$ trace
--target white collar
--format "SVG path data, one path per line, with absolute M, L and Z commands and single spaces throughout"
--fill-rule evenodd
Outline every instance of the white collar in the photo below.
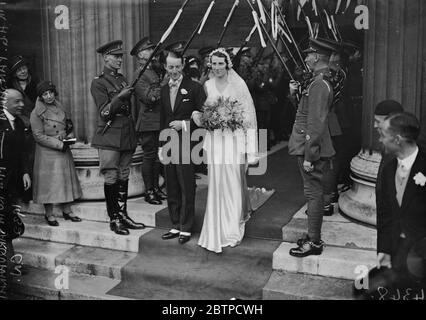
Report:
M 13 121 L 15 120 L 15 116 L 13 116 L 10 112 L 9 113 L 7 109 L 3 109 L 4 113 L 8 119 L 9 121 Z
M 398 159 L 398 165 L 401 166 L 401 165 L 408 170 L 410 170 L 414 163 L 418 154 L 419 150 L 419 149 L 416 145 L 416 148 L 414 152 L 409 156 L 403 159 L 396 158 Z
M 182 83 L 183 77 L 183 75 L 179 75 L 181 76 L 176 80 L 174 80 L 170 78 L 169 82 L 169 86 L 171 83 L 176 83 L 179 88 L 181 81 Z

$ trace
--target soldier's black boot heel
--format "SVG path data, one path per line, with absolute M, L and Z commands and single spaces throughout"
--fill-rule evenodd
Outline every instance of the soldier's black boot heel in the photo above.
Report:
M 128 180 L 120 180 L 118 183 L 118 198 L 120 209 L 121 217 L 121 221 L 126 228 L 130 229 L 134 229 L 136 230 L 145 228 L 145 225 L 142 223 L 138 223 L 134 221 L 128 216 L 127 209 L 128 187 Z
M 123 224 L 120 219 L 120 211 L 119 213 L 120 208 L 118 202 L 118 184 L 109 185 L 104 183 L 104 190 L 108 215 L 110 219 L 110 229 L 117 234 L 122 235 L 128 235 L 129 231 Z

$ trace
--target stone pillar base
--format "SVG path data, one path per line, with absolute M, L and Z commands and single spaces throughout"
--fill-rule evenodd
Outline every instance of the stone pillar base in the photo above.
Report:
M 72 146 L 72 151 L 77 173 L 81 186 L 83 194 L 81 200 L 104 200 L 104 181 L 102 176 L 99 171 L 99 161 L 97 149 L 91 148 L 89 145 L 81 143 L 77 143 Z M 145 187 L 143 182 L 141 170 L 142 158 L 142 149 L 138 146 L 134 154 L 130 169 L 129 184 L 129 197 L 138 196 L 142 195 L 145 191 Z
M 344 214 L 358 221 L 376 226 L 376 208 L 375 185 L 379 166 L 381 159 L 380 153 L 376 152 L 372 152 L 368 151 L 362 151 L 355 157 L 351 160 L 351 169 L 352 173 L 351 178 L 353 182 L 351 189 L 343 193 L 339 197 L 339 207 Z

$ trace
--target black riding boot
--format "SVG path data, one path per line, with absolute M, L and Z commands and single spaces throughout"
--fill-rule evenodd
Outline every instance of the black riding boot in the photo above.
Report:
M 104 192 L 106 201 L 107 211 L 108 215 L 110 219 L 110 229 L 117 234 L 122 235 L 129 235 L 129 230 L 125 228 L 125 227 L 121 221 L 120 216 L 118 200 L 118 193 L 117 184 L 109 185 L 104 183 Z
M 118 184 L 119 188 L 118 193 L 118 198 L 122 220 L 121 220 L 125 227 L 129 229 L 144 229 L 145 227 L 146 226 L 142 223 L 137 223 L 132 220 L 128 215 L 127 210 L 128 185 L 128 180 L 119 180 Z

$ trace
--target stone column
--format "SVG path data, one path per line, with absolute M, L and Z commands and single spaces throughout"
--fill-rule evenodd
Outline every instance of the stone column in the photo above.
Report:
M 52 80 L 57 86 L 60 100 L 71 115 L 79 143 L 73 148 L 73 152 L 83 190 L 83 199 L 101 199 L 103 195 L 103 181 L 98 172 L 98 160 L 96 150 L 90 148 L 90 142 L 96 127 L 97 110 L 90 92 L 90 86 L 92 79 L 102 72 L 102 57 L 95 52 L 97 47 L 109 41 L 119 39 L 123 40 L 125 49 L 127 53 L 124 57 L 123 70 L 120 70 L 130 81 L 136 66 L 135 62 L 129 53 L 134 44 L 149 33 L 148 1 L 130 0 L 41 0 L 44 71 L 44 78 Z M 129 195 L 142 194 L 144 188 L 140 173 L 141 152 L 138 148 L 134 158 L 130 179 Z
M 339 204 L 343 212 L 358 220 L 372 224 L 376 224 L 375 199 L 374 190 L 380 156 L 377 135 L 373 127 L 373 115 L 375 105 L 382 100 L 393 99 L 400 102 L 406 111 L 414 113 L 421 121 L 424 128 L 426 123 L 425 87 L 425 78 L 426 40 L 425 36 L 426 12 L 426 6 L 423 0 L 368 0 L 367 4 L 370 14 L 370 28 L 365 34 L 363 93 L 363 149 L 358 156 L 353 159 L 351 166 L 354 179 L 354 184 L 351 190 L 342 195 Z

